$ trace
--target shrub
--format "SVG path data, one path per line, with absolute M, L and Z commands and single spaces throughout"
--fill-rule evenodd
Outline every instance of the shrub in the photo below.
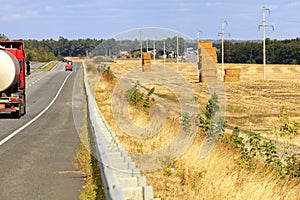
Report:
M 217 111 L 219 111 L 220 108 L 218 104 L 218 98 L 217 94 L 214 93 L 211 97 L 206 105 L 204 115 L 198 114 L 196 121 L 196 123 L 205 133 L 206 131 L 206 135 L 214 137 L 218 136 L 221 132 L 225 130 L 226 124 L 226 122 L 224 118 L 223 117 L 219 118 L 216 118 L 215 115 Z

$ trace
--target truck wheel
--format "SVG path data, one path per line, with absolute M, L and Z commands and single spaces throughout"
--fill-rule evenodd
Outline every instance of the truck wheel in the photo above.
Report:
M 21 114 L 22 116 L 26 114 L 26 102 L 25 95 L 24 95 L 21 100 L 20 107 Z
M 26 105 L 23 106 L 23 111 L 22 115 L 25 115 L 26 113 Z
M 18 111 L 12 113 L 12 117 L 15 118 L 20 118 L 21 117 L 21 113 L 20 110 L 16 110 Z

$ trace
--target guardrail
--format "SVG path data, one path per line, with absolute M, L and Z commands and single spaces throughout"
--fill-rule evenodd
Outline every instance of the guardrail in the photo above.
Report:
M 130 157 L 121 144 L 113 130 L 109 126 L 105 119 L 100 112 L 94 97 L 89 88 L 89 87 L 85 64 L 83 62 L 84 70 L 84 84 L 87 96 L 88 110 L 88 114 L 90 129 L 94 138 L 96 152 L 101 173 L 106 199 L 117 200 L 129 199 L 138 200 L 153 200 L 153 187 L 146 184 L 146 177 L 141 175 L 140 170 L 136 166 L 135 162 L 132 162 Z

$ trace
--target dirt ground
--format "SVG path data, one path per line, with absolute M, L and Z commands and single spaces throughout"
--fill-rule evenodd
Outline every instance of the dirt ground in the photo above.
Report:
M 147 182 L 154 187 L 155 196 L 165 199 L 264 199 L 298 199 L 299 184 L 293 182 L 285 183 L 262 171 L 251 174 L 246 171 L 236 171 L 234 160 L 238 154 L 222 144 L 217 144 L 209 155 L 203 160 L 199 160 L 199 153 L 203 139 L 197 134 L 191 144 L 176 161 L 167 168 L 145 174 L 147 178 Z M 231 128 L 238 126 L 243 130 L 259 132 L 266 137 L 291 143 L 300 146 L 300 135 L 292 138 L 278 135 L 275 128 L 281 126 L 278 117 L 282 108 L 286 109 L 290 122 L 300 122 L 300 65 L 267 65 L 267 80 L 263 81 L 263 65 L 225 64 L 225 68 L 241 68 L 240 82 L 224 83 L 224 88 L 226 95 L 226 116 L 227 126 Z M 148 138 L 137 138 L 127 134 L 116 122 L 112 109 L 112 97 L 114 89 L 120 79 L 128 74 L 134 69 L 141 69 L 139 60 L 118 60 L 113 63 L 105 63 L 114 74 L 116 79 L 112 81 L 106 81 L 95 72 L 90 73 L 91 80 L 98 81 L 98 86 L 95 92 L 95 96 L 101 111 L 119 138 L 126 150 L 132 153 L 148 153 L 154 151 L 158 151 L 170 143 L 180 127 L 180 110 L 171 108 L 166 111 L 168 115 L 163 128 L 156 136 Z M 195 64 L 180 62 L 181 63 L 167 62 L 166 66 L 179 73 L 188 83 L 195 92 L 196 98 L 200 111 L 203 111 L 211 94 L 206 83 L 199 83 Z M 157 90 L 153 97 L 158 101 L 163 101 L 167 105 L 174 105 L 176 101 L 168 88 L 163 88 L 161 84 L 144 86 L 145 92 L 152 86 L 156 86 Z M 147 112 L 130 106 L 129 111 L 131 120 L 140 126 L 144 126 L 150 121 Z M 164 69 L 164 63 L 158 60 L 154 63 Z M 89 63 L 96 68 L 97 64 Z M 134 77 L 135 82 L 140 77 Z M 166 75 L 165 79 L 171 78 Z M 220 71 L 221 66 L 217 65 Z

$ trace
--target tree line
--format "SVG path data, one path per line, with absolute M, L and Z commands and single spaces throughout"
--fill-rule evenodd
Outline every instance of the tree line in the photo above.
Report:
M 27 57 L 28 60 L 49 61 L 58 59 L 59 60 L 63 59 L 64 57 L 71 56 L 77 56 L 81 57 L 82 56 L 86 56 L 89 51 L 91 51 L 98 45 L 102 42 L 102 40 L 92 39 L 85 39 L 69 40 L 63 37 L 59 37 L 57 41 L 52 39 L 42 40 L 41 41 L 35 40 L 24 40 L 26 53 Z
M 224 44 L 224 62 L 229 63 L 241 63 L 262 64 L 263 62 L 263 58 L 262 41 L 242 41 L 237 42 L 225 41 Z M 266 62 L 272 64 L 300 64 L 300 38 L 283 40 L 270 40 L 268 37 L 266 40 Z M 218 62 L 221 62 L 221 46 L 220 42 L 214 45 L 218 48 Z
M 120 51 L 139 52 L 140 46 L 140 40 L 126 40 L 118 41 L 114 39 L 83 39 L 69 40 L 61 36 L 60 36 L 58 40 L 50 39 L 45 39 L 40 41 L 36 40 L 24 40 L 27 59 L 30 60 L 44 61 L 45 62 L 57 59 L 61 59 L 67 56 L 71 56 L 102 55 L 110 56 L 114 55 L 118 55 Z M 242 63 L 263 64 L 262 41 L 224 41 L 224 62 L 229 63 Z M 300 38 L 280 40 L 266 38 L 266 54 L 267 63 L 274 64 L 300 64 Z M 167 38 L 165 41 L 161 40 L 155 41 L 156 52 L 163 54 L 164 45 L 167 52 L 177 51 L 177 37 Z M 179 55 L 183 55 L 187 47 L 192 47 L 196 50 L 197 46 L 196 41 L 188 41 L 181 37 L 178 38 Z M 217 52 L 218 62 L 221 62 L 221 41 L 213 41 L 213 45 L 217 48 Z M 154 41 L 148 41 L 149 50 L 153 49 L 154 45 Z M 0 34 L 0 40 L 9 40 L 4 34 Z M 143 41 L 143 48 L 146 48 L 146 41 Z

